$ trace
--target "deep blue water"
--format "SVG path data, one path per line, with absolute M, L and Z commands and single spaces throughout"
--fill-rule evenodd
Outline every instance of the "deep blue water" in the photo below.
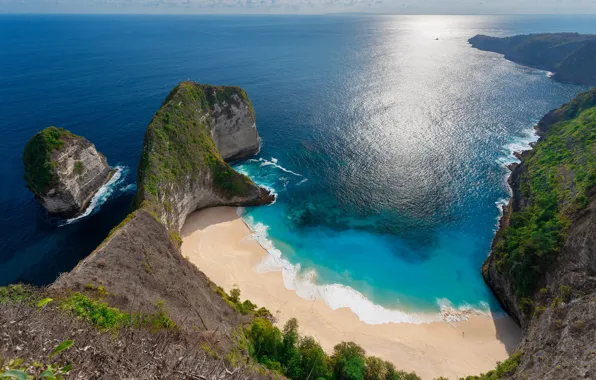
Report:
M 6 15 L 0 16 L 0 249 L 0 285 L 20 281 L 46 285 L 92 251 L 114 226 L 129 212 L 144 130 L 170 89 L 182 80 L 243 86 L 252 99 L 263 144 L 260 156 L 235 166 L 279 194 L 274 206 L 247 210 L 245 217 L 261 235 L 263 244 L 273 243 L 283 259 L 260 266 L 260 270 L 285 268 L 286 283 L 305 297 L 317 292 L 333 306 L 349 305 L 364 319 L 372 322 L 400 318 L 384 310 L 373 311 L 368 300 L 388 308 L 422 312 L 438 310 L 443 298 L 458 306 L 498 308 L 480 276 L 480 267 L 489 250 L 499 212 L 495 203 L 508 197 L 505 163 L 511 161 L 511 151 L 528 142 L 530 128 L 541 116 L 587 88 L 554 82 L 543 72 L 504 61 L 499 55 L 471 49 L 466 40 L 478 33 L 496 35 L 566 31 L 596 33 L 596 17 L 590 16 L 193 16 L 27 16 Z M 35 132 L 49 125 L 65 127 L 90 139 L 112 164 L 123 166 L 123 175 L 93 214 L 67 226 L 49 218 L 24 186 L 21 154 L 25 143 Z

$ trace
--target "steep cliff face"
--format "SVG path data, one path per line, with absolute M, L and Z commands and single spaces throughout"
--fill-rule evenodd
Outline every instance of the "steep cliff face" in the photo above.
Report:
M 567 379 L 596 378 L 596 247 L 596 88 L 579 96 L 568 104 L 546 115 L 537 127 L 542 137 L 533 150 L 521 155 L 521 163 L 514 167 L 509 181 L 514 195 L 506 207 L 489 257 L 482 268 L 485 279 L 507 311 L 519 321 L 525 332 L 521 348 L 524 354 L 514 379 Z
M 581 47 L 570 54 L 558 65 L 554 78 L 563 82 L 586 84 L 592 85 L 596 84 L 596 37 L 595 39 L 584 44 Z
M 94 146 L 89 141 L 62 128 L 49 127 L 36 134 L 26 145 L 23 158 L 25 169 L 25 177 L 28 187 L 36 196 L 49 213 L 65 217 L 71 217 L 83 211 L 88 205 L 90 200 L 100 187 L 108 181 L 113 172 L 107 163 L 106 158 L 96 150 Z
M 194 84 L 201 87 L 209 103 L 208 112 L 210 117 L 208 126 L 213 140 L 222 158 L 227 161 L 239 160 L 257 154 L 260 149 L 261 141 L 256 128 L 256 121 L 253 107 L 244 90 L 237 87 L 219 87 L 208 85 L 202 85 Z
M 217 294 L 215 285 L 193 265 L 183 258 L 179 250 L 179 231 L 188 214 L 197 209 L 220 205 L 255 205 L 271 203 L 275 198 L 266 190 L 258 187 L 247 177 L 236 172 L 225 162 L 211 136 L 218 133 L 219 143 L 233 157 L 258 151 L 259 141 L 254 125 L 254 114 L 245 93 L 240 88 L 207 86 L 185 81 L 171 91 L 160 110 L 154 115 L 146 133 L 138 172 L 137 209 L 115 228 L 101 245 L 72 271 L 64 274 L 51 286 L 53 290 L 73 290 L 84 291 L 88 287 L 103 286 L 110 295 L 109 304 L 130 312 L 154 312 L 157 304 L 164 301 L 171 317 L 178 325 L 200 330 L 219 331 L 228 335 L 244 319 Z
M 136 204 L 156 214 L 169 229 L 176 231 L 180 230 L 188 214 L 198 209 L 223 205 L 236 206 L 260 205 L 270 203 L 275 199 L 270 192 L 255 185 L 247 176 L 237 173 L 225 162 L 212 136 L 216 138 L 228 158 L 235 159 L 258 151 L 259 139 L 254 126 L 254 112 L 244 92 L 237 87 L 218 87 L 183 81 L 169 94 L 160 110 L 155 114 L 146 132 L 138 176 L 138 188 Z
M 555 73 L 554 79 L 566 82 L 591 85 L 596 84 L 596 35 L 583 35 L 575 33 L 554 33 L 552 34 L 537 34 L 523 35 L 501 38 L 478 35 L 469 40 L 472 46 L 481 50 L 490 51 L 503 54 L 506 59 L 528 66 L 550 71 Z

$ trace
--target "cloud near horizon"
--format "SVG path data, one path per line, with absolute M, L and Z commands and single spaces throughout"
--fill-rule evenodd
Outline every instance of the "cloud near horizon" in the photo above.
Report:
M 485 0 L 0 0 L 0 12 L 5 13 L 33 12 L 40 13 L 286 13 L 290 14 L 298 13 L 362 12 L 377 13 L 420 14 L 558 14 L 579 14 L 596 13 L 596 0 L 526 0 L 522 2 L 518 0 L 489 1 Z

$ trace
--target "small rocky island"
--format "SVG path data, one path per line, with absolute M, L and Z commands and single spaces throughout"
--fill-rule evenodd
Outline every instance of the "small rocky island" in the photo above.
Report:
M 527 66 L 553 72 L 555 80 L 569 83 L 589 85 L 596 85 L 596 35 L 586 35 L 575 33 L 547 33 L 543 34 L 520 35 L 501 38 L 482 35 L 478 35 L 468 40 L 474 48 L 503 54 L 505 59 Z
M 76 135 L 62 128 L 48 127 L 32 137 L 26 145 L 23 157 L 27 186 L 50 214 L 62 217 L 72 217 L 84 211 L 95 194 L 110 178 L 113 172 L 104 156 L 96 150 L 94 145 L 84 138 Z

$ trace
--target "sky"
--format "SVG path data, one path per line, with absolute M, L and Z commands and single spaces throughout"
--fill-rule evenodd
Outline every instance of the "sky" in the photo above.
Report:
M 179 13 L 265 14 L 270 13 L 295 14 L 359 12 L 397 14 L 596 14 L 596 0 L 0 0 L 0 13 Z

